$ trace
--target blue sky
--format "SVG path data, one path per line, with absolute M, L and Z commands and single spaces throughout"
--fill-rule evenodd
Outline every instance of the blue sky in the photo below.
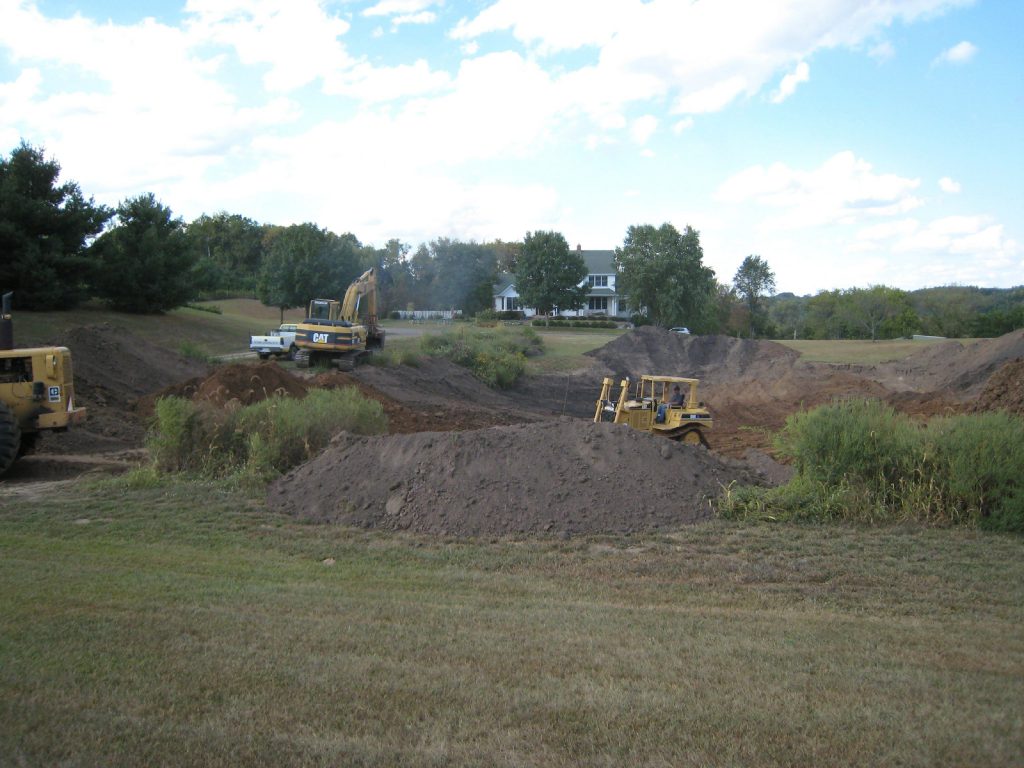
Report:
M 1024 282 L 1024 2 L 957 0 L 388 0 L 197 0 L 137 3 L 0 0 L 0 149 L 6 156 L 22 139 L 46 149 L 85 193 L 108 205 L 150 191 L 186 220 L 224 210 L 276 225 L 310 221 L 379 246 L 392 237 L 413 245 L 439 237 L 516 240 L 529 231 L 554 229 L 587 249 L 614 249 L 632 224 L 691 226 L 700 231 L 707 264 L 727 283 L 747 254 L 759 254 L 775 269 L 778 290 L 810 295 L 820 290 L 882 284 L 908 289 L 951 284 L 1008 287 Z

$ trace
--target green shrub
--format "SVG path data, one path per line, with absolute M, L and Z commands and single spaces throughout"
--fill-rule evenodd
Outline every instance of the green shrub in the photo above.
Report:
M 189 340 L 185 340 L 180 343 L 179 348 L 179 352 L 183 357 L 204 362 L 210 362 L 210 357 L 205 350 L 195 343 Z
M 309 460 L 323 449 L 334 435 L 344 430 L 358 434 L 376 434 L 386 431 L 387 421 L 380 403 L 363 397 L 354 387 L 335 390 L 313 390 L 303 399 L 276 397 L 233 410 L 177 398 L 165 398 L 157 401 L 155 424 L 146 442 L 154 465 L 161 472 L 192 472 L 211 478 L 243 473 L 255 478 L 266 479 Z
M 797 471 L 810 480 L 832 486 L 846 483 L 868 489 L 872 495 L 886 504 L 898 503 L 900 493 L 908 478 L 913 476 L 920 462 L 921 432 L 914 424 L 877 400 L 845 400 L 790 416 L 779 438 L 778 445 L 782 451 L 792 457 Z
M 912 520 L 939 525 L 968 524 L 992 530 L 1024 532 L 1024 419 L 1004 412 L 938 418 L 923 426 L 877 401 L 851 400 L 821 407 L 789 417 L 776 445 L 793 460 L 796 473 L 790 483 L 775 489 L 727 489 L 717 508 L 722 517 L 747 519 L 838 520 L 872 523 L 889 523 Z
M 507 388 L 513 385 L 525 370 L 525 356 L 540 354 L 543 342 L 540 336 L 528 326 L 494 328 L 464 327 L 421 337 L 421 349 L 427 355 L 444 357 L 459 365 L 467 368 L 488 385 L 497 388 Z

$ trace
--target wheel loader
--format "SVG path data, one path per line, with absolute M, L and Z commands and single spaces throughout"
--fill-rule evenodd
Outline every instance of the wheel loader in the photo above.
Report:
M 359 359 L 372 351 L 384 347 L 385 330 L 378 324 L 377 309 L 377 277 L 375 268 L 371 268 L 353 282 L 348 288 L 343 300 L 313 299 L 309 304 L 306 318 L 296 326 L 295 344 L 298 349 L 294 356 L 297 368 L 305 368 L 320 364 L 330 364 L 342 370 L 352 370 Z M 362 321 L 359 314 L 364 296 L 366 298 Z
M 708 446 L 707 434 L 713 426 L 712 416 L 698 396 L 699 379 L 668 376 L 642 375 L 631 393 L 629 378 L 621 380 L 618 400 L 612 400 L 613 378 L 603 378 L 601 393 L 596 403 L 594 423 L 605 421 L 622 424 L 681 442 Z M 678 398 L 673 398 L 673 392 L 680 387 Z
M 5 474 L 18 457 L 31 450 L 40 433 L 47 430 L 62 431 L 85 420 L 86 408 L 75 407 L 71 352 L 65 347 L 14 348 L 12 323 L 10 312 L 11 292 L 3 295 L 0 319 L 0 475 Z

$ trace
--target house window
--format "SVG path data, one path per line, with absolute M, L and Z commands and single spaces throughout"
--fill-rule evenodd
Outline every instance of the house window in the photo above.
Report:
M 591 311 L 607 311 L 607 307 L 608 297 L 600 296 L 591 296 L 589 299 L 589 304 L 588 309 Z
M 588 275 L 588 286 L 592 288 L 595 287 L 608 287 L 608 275 Z
M 506 297 L 504 300 L 504 309 L 508 311 L 516 311 L 521 309 L 518 297 Z

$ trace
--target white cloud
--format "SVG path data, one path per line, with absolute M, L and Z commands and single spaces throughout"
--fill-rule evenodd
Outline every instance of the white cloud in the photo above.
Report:
M 889 41 L 883 41 L 869 49 L 868 54 L 869 56 L 879 62 L 884 62 L 893 58 L 896 52 L 894 47 Z
M 961 192 L 961 184 L 949 177 L 942 177 L 938 182 L 940 190 L 949 194 L 956 194 Z
M 777 91 L 772 95 L 771 99 L 772 103 L 779 104 L 795 93 L 797 87 L 800 83 L 809 82 L 809 67 L 806 62 L 801 61 L 797 66 L 793 72 L 784 76 Z
M 364 10 L 361 14 L 368 17 L 375 16 L 409 15 L 418 13 L 438 4 L 438 0 L 382 0 L 376 4 Z
M 420 25 L 433 23 L 436 19 L 436 14 L 429 11 L 424 11 L 418 13 L 401 15 L 397 16 L 392 19 L 392 23 L 397 26 L 405 24 L 409 24 Z
M 829 224 L 850 224 L 872 217 L 899 215 L 919 207 L 923 202 L 912 194 L 920 184 L 919 180 L 900 177 L 894 174 L 876 174 L 869 163 L 855 157 L 852 152 L 843 151 L 828 159 L 818 168 L 808 171 L 793 169 L 782 163 L 752 166 L 734 175 L 720 185 L 715 196 L 718 201 L 735 204 L 750 203 L 782 212 L 762 220 L 763 227 L 785 229 L 801 229 Z
M 963 64 L 969 62 L 976 54 L 978 50 L 973 44 L 967 41 L 963 41 L 944 51 L 935 59 L 934 64 L 940 64 L 944 63 L 955 64 Z
M 673 123 L 672 130 L 674 134 L 678 135 L 692 127 L 696 123 L 692 117 L 688 117 Z
M 616 110 L 631 102 L 669 96 L 677 114 L 696 114 L 719 111 L 740 97 L 756 94 L 795 61 L 806 61 L 818 50 L 840 47 L 859 49 L 897 21 L 907 23 L 961 5 L 970 0 L 912 0 L 903 3 L 887 2 L 864 3 L 860 0 L 832 0 L 828 2 L 751 3 L 747 0 L 718 0 L 712 3 L 680 2 L 676 0 L 623 0 L 616 2 L 569 0 L 553 4 L 545 0 L 495 0 L 474 17 L 462 19 L 449 34 L 462 41 L 498 31 L 510 31 L 514 37 L 541 55 L 589 47 L 596 50 L 598 62 L 570 74 L 581 95 L 576 101 L 587 111 Z M 807 70 L 800 66 L 781 85 L 777 97 L 785 98 L 795 86 L 806 79 Z M 888 48 L 876 46 L 874 55 L 882 55 Z
M 350 24 L 340 17 L 326 14 L 317 0 L 189 0 L 185 9 L 190 16 L 186 26 L 193 45 L 205 43 L 226 46 L 234 50 L 243 65 L 269 65 L 264 81 L 265 88 L 270 91 L 287 92 L 304 86 L 320 77 L 327 76 L 352 66 L 355 62 L 337 38 L 347 34 Z
M 591 0 L 563 0 L 553 3 L 548 0 L 497 0 L 472 19 L 462 18 L 451 32 L 453 38 L 461 40 L 474 38 L 492 32 L 508 30 L 521 42 L 533 46 L 543 53 L 577 49 L 584 46 L 597 46 L 606 44 L 614 35 L 642 5 L 641 0 L 620 0 L 616 2 L 595 2 Z
M 324 93 L 350 96 L 369 104 L 440 91 L 450 86 L 451 78 L 447 73 L 432 71 L 425 60 L 418 60 L 410 65 L 401 65 L 393 67 L 373 67 L 365 63 L 361 63 L 324 81 Z
M 659 121 L 654 115 L 645 115 L 634 120 L 630 127 L 630 135 L 634 142 L 639 145 L 645 145 L 657 129 Z

